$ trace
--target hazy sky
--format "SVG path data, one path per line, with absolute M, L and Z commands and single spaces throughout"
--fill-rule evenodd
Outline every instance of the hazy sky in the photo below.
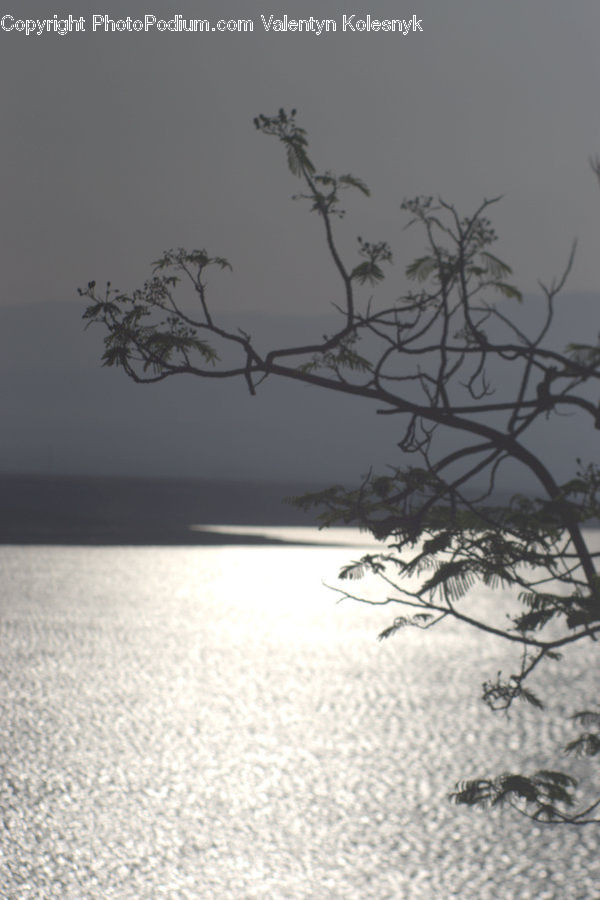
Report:
M 600 237 L 600 191 L 586 160 L 600 150 L 599 0 L 581 0 L 570 6 L 562 0 L 431 0 L 403 8 L 388 1 L 362 8 L 322 3 L 314 10 L 299 2 L 270 7 L 236 0 L 148 7 L 135 0 L 126 5 L 79 3 L 71 15 L 86 19 L 86 33 L 29 35 L 0 30 L 2 85 L 2 307 L 69 301 L 78 316 L 76 288 L 94 278 L 129 290 L 142 282 L 160 251 L 173 246 L 200 247 L 229 258 L 235 271 L 221 275 L 212 291 L 217 304 L 227 312 L 328 313 L 341 293 L 315 216 L 289 198 L 297 188 L 277 144 L 254 131 L 253 116 L 295 106 L 311 137 L 311 153 L 318 167 L 357 174 L 372 188 L 372 199 L 357 196 L 339 230 L 342 249 L 352 260 L 357 236 L 390 242 L 398 268 L 382 289 L 389 300 L 401 293 L 403 268 L 422 247 L 420 238 L 403 230 L 402 198 L 438 192 L 467 213 L 484 197 L 505 194 L 493 217 L 501 239 L 496 251 L 515 267 L 515 281 L 528 293 L 561 269 L 576 235 L 581 243 L 569 291 L 597 291 L 597 248 Z M 21 371 L 5 362 L 0 411 L 6 427 L 0 449 L 0 469 L 145 473 L 329 478 L 337 471 L 363 473 L 384 444 L 395 448 L 379 417 L 371 416 L 372 430 L 353 424 L 354 405 L 335 400 L 341 438 L 324 437 L 334 406 L 306 407 L 294 433 L 294 410 L 283 413 L 285 391 L 271 407 L 267 396 L 246 412 L 244 389 L 197 385 L 202 419 L 192 405 L 190 385 L 148 395 L 97 368 L 96 344 L 79 342 L 78 323 L 54 335 L 51 321 L 32 305 L 30 322 L 4 338 L 5 347 L 23 346 Z M 92 32 L 92 15 L 123 17 L 250 18 L 253 33 Z M 325 34 L 266 33 L 260 16 L 333 18 L 339 30 Z M 406 35 L 342 31 L 343 16 L 416 19 L 423 28 Z M 57 8 L 31 0 L 3 12 L 7 28 L 17 19 L 51 19 Z M 165 418 L 159 433 L 152 416 L 154 396 Z
M 154 8 L 133 0 L 128 5 L 78 3 L 72 15 L 86 17 L 86 33 L 30 35 L 0 31 L 3 103 L 2 232 L 2 304 L 73 297 L 77 285 L 110 277 L 123 289 L 136 286 L 163 247 L 202 246 L 232 259 L 236 273 L 223 279 L 218 301 L 230 308 L 317 312 L 335 298 L 336 281 L 321 246 L 318 220 L 288 198 L 296 188 L 277 145 L 254 132 L 252 116 L 295 105 L 310 134 L 317 164 L 362 176 L 374 191 L 370 201 L 357 198 L 343 227 L 351 253 L 356 235 L 389 240 L 402 267 L 421 246 L 400 230 L 405 221 L 399 207 L 403 196 L 439 192 L 467 211 L 484 196 L 507 195 L 496 214 L 503 256 L 513 264 L 521 287 L 532 290 L 538 277 L 549 278 L 565 259 L 573 236 L 582 241 L 570 289 L 597 289 L 597 245 L 600 232 L 600 196 L 586 158 L 600 149 L 600 109 L 598 104 L 600 11 L 598 0 L 493 2 L 486 0 L 437 0 L 403 8 L 388 2 L 364 8 L 319 3 L 318 18 L 331 17 L 339 24 L 336 34 L 265 33 L 259 15 L 307 16 L 318 11 L 298 2 L 271 7 L 249 2 L 171 4 Z M 153 13 L 158 17 L 253 18 L 255 31 L 243 34 L 91 33 L 92 16 L 99 11 L 116 19 Z M 408 35 L 341 32 L 343 15 L 418 18 L 423 30 Z M 51 18 L 57 8 L 31 0 L 9 11 L 16 18 Z

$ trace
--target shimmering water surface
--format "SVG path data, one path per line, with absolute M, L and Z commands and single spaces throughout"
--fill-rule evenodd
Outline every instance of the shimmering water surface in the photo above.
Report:
M 0 795 L 2 815 L 0 897 L 29 898 L 153 900 L 157 898 L 353 898 L 463 898 L 505 900 L 600 897 L 599 829 L 551 828 L 521 820 L 509 813 L 491 815 L 449 806 L 445 796 L 459 778 L 557 762 L 560 745 L 574 735 L 563 715 L 597 699 L 593 646 L 547 669 L 537 688 L 549 702 L 550 714 L 519 707 L 508 720 L 488 713 L 477 698 L 482 679 L 509 665 L 509 648 L 488 637 L 445 626 L 428 632 L 407 631 L 381 644 L 375 634 L 393 618 L 395 611 L 337 602 L 324 585 L 358 549 L 241 546 L 166 548 L 0 547 L 2 589 Z

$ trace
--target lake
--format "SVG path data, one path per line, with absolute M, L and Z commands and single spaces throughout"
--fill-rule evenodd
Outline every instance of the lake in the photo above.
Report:
M 392 605 L 378 609 L 338 599 L 322 582 L 334 583 L 339 566 L 360 554 L 365 537 L 342 529 L 320 534 L 310 528 L 257 529 L 253 532 L 306 543 L 325 539 L 354 546 L 0 547 L 2 590 L 0 660 L 2 731 L 0 739 L 1 897 L 73 900 L 182 898 L 291 898 L 533 900 L 598 897 L 599 828 L 560 828 L 534 824 L 508 812 L 491 814 L 451 806 L 445 798 L 458 779 L 542 766 L 561 768 L 560 747 L 576 733 L 564 716 L 597 699 L 596 659 L 592 645 L 547 666 L 536 687 L 549 704 L 547 713 L 518 705 L 509 717 L 488 712 L 479 699 L 481 680 L 511 666 L 511 649 L 491 637 L 445 625 L 427 632 L 408 630 L 380 644 L 375 637 L 396 615 Z

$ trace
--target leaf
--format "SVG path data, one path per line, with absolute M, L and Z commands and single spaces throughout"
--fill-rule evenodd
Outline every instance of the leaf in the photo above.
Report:
M 529 813 L 533 818 L 554 821 L 560 813 L 552 804 L 557 801 L 568 806 L 573 805 L 573 796 L 569 789 L 577 786 L 577 780 L 562 772 L 540 770 L 531 776 L 527 776 L 517 773 L 506 773 L 494 779 L 474 779 L 457 784 L 455 792 L 449 796 L 455 803 L 473 806 L 501 806 L 515 797 L 537 807 L 534 811 Z
M 577 785 L 577 780 L 573 777 L 561 771 L 549 770 L 538 770 L 535 777 L 541 779 L 549 780 L 554 783 L 564 787 L 571 786 L 573 787 Z
M 560 611 L 553 609 L 540 609 L 542 610 L 532 611 L 524 614 L 515 620 L 515 626 L 517 630 L 523 633 L 541 628 Z
M 532 691 L 521 686 L 519 694 L 520 698 L 521 698 L 534 707 L 538 709 L 543 709 L 544 705 L 542 702 Z
M 579 711 L 571 716 L 571 719 L 583 725 L 587 726 L 592 725 L 600 727 L 600 712 L 584 710 L 585 711 Z
M 600 734 L 587 732 L 581 735 L 577 738 L 566 745 L 565 752 L 569 754 L 573 754 L 577 756 L 594 756 L 600 754 Z
M 498 281 L 492 282 L 492 286 L 506 297 L 511 299 L 515 299 L 522 303 L 523 298 L 522 293 L 515 287 L 506 283 Z
M 401 616 L 396 618 L 392 625 L 382 631 L 378 636 L 378 641 L 384 640 L 389 638 L 396 632 L 401 629 L 412 626 L 422 628 L 426 627 L 433 617 L 431 613 L 418 613 L 412 616 Z
M 291 172 L 297 177 L 301 177 L 304 170 L 311 174 L 315 172 L 315 167 L 307 155 L 304 149 L 306 142 L 297 136 L 289 138 L 281 138 L 287 144 L 286 153 L 288 166 Z
M 600 345 L 595 345 L 576 343 L 570 343 L 566 349 L 571 356 L 572 360 L 580 365 L 589 366 L 595 366 L 600 360 Z
M 431 256 L 425 256 L 418 258 L 412 263 L 408 265 L 405 271 L 407 277 L 412 280 L 416 280 L 422 282 L 426 280 L 437 268 L 437 262 L 435 258 Z
M 462 804 L 470 806 L 480 805 L 484 806 L 488 805 L 491 799 L 493 791 L 493 783 L 486 779 L 480 779 L 476 780 L 469 780 L 457 783 L 455 791 L 450 794 L 450 799 L 457 805 Z
M 475 584 L 476 580 L 474 573 L 470 571 L 468 562 L 461 560 L 441 564 L 435 574 L 422 585 L 421 592 L 432 592 L 440 586 L 444 598 L 453 602 L 461 598 Z
M 362 284 L 368 283 L 375 284 L 384 278 L 384 274 L 380 267 L 373 262 L 369 260 L 356 266 L 352 271 L 350 275 L 351 278 L 357 280 Z
M 370 191 L 364 182 L 360 179 L 350 174 L 341 175 L 338 179 L 339 183 L 354 187 L 362 192 L 366 196 L 370 196 Z
M 435 554 L 445 550 L 449 547 L 452 539 L 452 532 L 443 531 L 431 538 L 425 541 L 423 545 L 423 554 Z
M 591 619 L 591 615 L 590 611 L 583 609 L 573 609 L 566 617 L 567 626 L 571 629 L 575 629 L 579 626 L 585 626 L 590 624 Z
M 538 792 L 537 787 L 533 779 L 517 774 L 509 774 L 511 775 L 502 776 L 496 784 L 496 793 L 492 800 L 493 806 L 502 804 L 510 795 L 515 794 L 519 797 L 529 802 L 535 802 L 538 798 Z
M 361 561 L 348 564 L 341 569 L 338 577 L 343 580 L 349 579 L 352 580 L 359 580 L 364 576 L 366 569 L 365 563 L 362 561 Z
M 484 262 L 486 271 L 490 273 L 493 278 L 498 279 L 502 278 L 513 273 L 510 266 L 488 251 L 480 251 L 479 256 Z

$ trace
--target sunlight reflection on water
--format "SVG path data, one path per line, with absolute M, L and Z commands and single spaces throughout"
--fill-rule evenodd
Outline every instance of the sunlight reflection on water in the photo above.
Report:
M 556 762 L 557 749 L 572 735 L 562 714 L 572 712 L 569 690 L 577 687 L 577 706 L 596 700 L 592 647 L 559 663 L 560 683 L 549 668 L 538 686 L 556 716 L 521 708 L 508 720 L 488 714 L 477 700 L 481 680 L 509 663 L 508 650 L 491 639 L 444 626 L 427 633 L 407 631 L 380 645 L 374 637 L 393 618 L 394 610 L 341 603 L 321 582 L 333 583 L 338 567 L 357 555 L 364 537 L 354 535 L 357 547 L 0 548 L 2 580 L 0 791 L 2 816 L 0 895 L 12 898 L 293 898 L 576 898 L 593 897 L 600 871 L 596 831 L 568 829 L 552 830 L 503 815 L 490 815 L 449 807 L 445 796 L 458 778 Z M 302 529 L 307 539 L 324 539 L 309 529 Z

